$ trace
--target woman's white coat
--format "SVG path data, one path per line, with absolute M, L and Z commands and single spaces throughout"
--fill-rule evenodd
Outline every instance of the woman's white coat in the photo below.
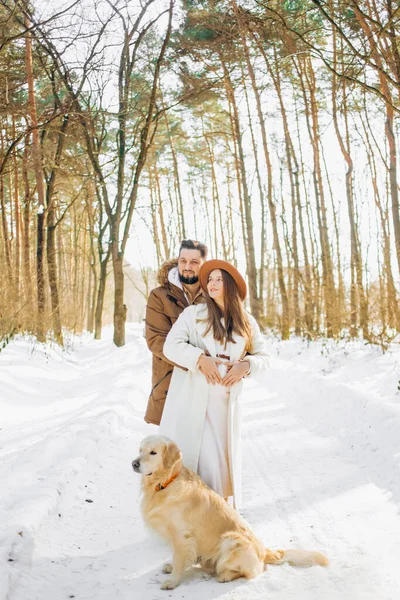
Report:
M 210 387 L 205 377 L 196 367 L 200 355 L 206 352 L 211 356 L 216 356 L 216 348 L 212 331 L 205 335 L 206 327 L 207 305 L 201 304 L 187 307 L 181 314 L 169 332 L 164 345 L 163 352 L 168 359 L 187 370 L 174 367 L 173 373 L 160 425 L 160 433 L 174 440 L 182 451 L 184 465 L 197 473 L 199 456 Z M 243 385 L 241 381 L 230 388 L 230 395 L 228 413 L 228 448 L 235 507 L 239 507 L 241 502 L 241 414 L 239 396 Z M 253 330 L 251 355 L 245 355 L 251 366 L 250 377 L 267 366 L 268 360 L 264 347 L 264 340 L 257 323 L 251 315 L 247 314 Z M 245 354 L 245 339 L 241 336 L 233 334 L 234 344 L 230 344 L 231 361 L 240 360 Z

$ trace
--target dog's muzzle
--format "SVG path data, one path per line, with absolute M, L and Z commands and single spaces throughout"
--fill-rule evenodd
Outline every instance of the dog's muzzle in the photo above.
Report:
M 138 460 L 134 460 L 132 463 L 132 467 L 135 472 L 140 473 L 140 461 Z

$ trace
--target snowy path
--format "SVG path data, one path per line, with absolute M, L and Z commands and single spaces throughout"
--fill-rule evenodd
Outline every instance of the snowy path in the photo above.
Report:
M 287 566 L 270 567 L 259 579 L 219 584 L 198 569 L 190 571 L 184 583 L 173 592 L 160 591 L 161 565 L 170 553 L 144 529 L 138 507 L 139 478 L 132 473 L 130 463 L 143 436 L 157 430 L 142 421 L 149 386 L 150 359 L 139 327 L 130 326 L 125 348 L 115 349 L 108 338 L 100 343 L 84 338 L 63 354 L 56 349 L 30 351 L 27 342 L 16 341 L 0 355 L 0 600 L 150 600 L 167 599 L 220 600 L 271 598 L 278 600 L 397 600 L 400 595 L 400 397 L 396 393 L 400 367 L 400 351 L 382 356 L 378 350 L 357 344 L 314 344 L 309 348 L 299 340 L 284 343 L 268 340 L 272 365 L 262 379 L 245 383 L 243 432 L 244 516 L 269 547 L 300 547 L 323 550 L 331 560 L 330 568 L 295 569 Z

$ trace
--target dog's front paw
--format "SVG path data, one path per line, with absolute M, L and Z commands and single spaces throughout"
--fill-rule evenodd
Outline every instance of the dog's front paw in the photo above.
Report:
M 172 571 L 172 564 L 170 563 L 166 563 L 163 565 L 162 572 L 165 574 L 170 574 Z
M 224 583 L 232 581 L 232 580 L 236 578 L 234 577 L 232 572 L 226 571 L 217 575 L 216 580 L 220 583 Z
M 170 579 L 169 579 L 167 580 L 166 580 L 162 583 L 161 588 L 163 590 L 174 590 L 178 583 Z

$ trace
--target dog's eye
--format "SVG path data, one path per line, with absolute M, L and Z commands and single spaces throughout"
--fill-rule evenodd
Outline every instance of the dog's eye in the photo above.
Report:
M 158 454 L 154 451 L 151 451 L 150 454 L 151 455 L 155 455 Z

